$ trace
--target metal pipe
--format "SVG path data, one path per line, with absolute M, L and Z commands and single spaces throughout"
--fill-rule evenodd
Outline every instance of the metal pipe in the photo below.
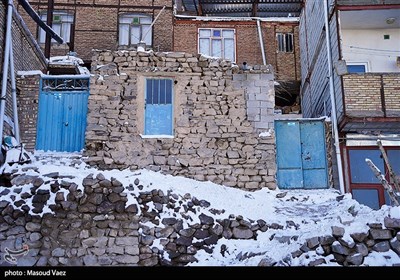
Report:
M 0 144 L 3 140 L 4 118 L 6 101 L 7 85 L 8 72 L 10 57 L 11 31 L 12 24 L 13 2 L 14 1 L 10 0 L 8 2 L 7 16 L 6 29 L 6 40 L 4 52 L 3 74 L 2 79 L 2 87 L 0 101 Z
M 13 113 L 14 131 L 14 135 L 18 143 L 21 143 L 19 126 L 18 113 L 17 99 L 16 92 L 16 85 L 15 74 L 14 61 L 13 50 L 13 46 L 12 39 L 10 43 L 10 48 L 9 52 L 10 52 L 9 56 L 10 60 L 10 69 L 11 89 L 12 97 Z
M 264 65 L 268 64 L 266 62 L 265 49 L 264 51 L 263 39 L 262 35 L 261 30 L 260 20 L 258 18 L 257 22 L 257 26 L 259 38 L 261 50 L 262 54 L 263 64 Z
M 139 41 L 144 42 L 144 40 L 149 32 L 150 31 L 157 20 L 158 18 L 166 7 L 167 6 L 163 6 L 163 7 L 158 14 L 151 24 L 147 31 L 141 39 L 141 40 Z
M 335 98 L 334 85 L 332 63 L 331 43 L 330 38 L 329 19 L 329 15 L 328 0 L 323 1 L 324 6 L 325 26 L 326 43 L 327 51 L 328 66 L 329 78 L 329 86 L 331 105 L 331 111 L 332 127 L 334 138 L 334 142 L 337 162 L 339 182 L 340 191 L 343 195 L 345 192 L 343 173 L 342 160 L 341 156 L 339 138 L 337 122 L 336 105 Z

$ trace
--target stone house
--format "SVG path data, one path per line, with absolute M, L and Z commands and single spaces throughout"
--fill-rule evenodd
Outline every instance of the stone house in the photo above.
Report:
M 300 24 L 301 74 L 302 83 L 301 92 L 303 116 L 309 118 L 324 116 L 336 117 L 338 139 L 336 145 L 340 149 L 338 158 L 343 167 L 338 170 L 339 177 L 336 183 L 346 192 L 350 192 L 358 201 L 376 209 L 389 201 L 383 188 L 365 162 L 365 158 L 369 158 L 388 176 L 387 168 L 384 163 L 376 141 L 381 140 L 395 173 L 400 174 L 400 144 L 399 140 L 400 128 L 400 54 L 399 50 L 400 32 L 400 0 L 359 1 L 349 0 L 328 1 L 329 37 L 325 35 L 324 12 L 324 1 L 314 0 L 307 0 L 301 15 Z M 332 64 L 332 89 L 330 91 L 328 57 L 327 49 L 330 49 Z M 332 103 L 330 96 L 334 96 Z

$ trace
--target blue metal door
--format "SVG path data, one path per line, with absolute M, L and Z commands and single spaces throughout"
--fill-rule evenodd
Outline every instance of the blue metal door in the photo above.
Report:
M 322 120 L 275 120 L 276 141 L 277 161 L 277 175 L 278 187 L 284 189 L 298 188 L 309 189 L 328 188 L 325 136 L 324 124 Z
M 87 107 L 89 92 L 89 79 L 58 78 L 52 76 L 52 78 L 45 77 L 41 81 L 41 89 L 39 99 L 39 105 L 37 129 L 37 135 L 36 150 L 73 152 L 82 150 L 84 146 L 86 125 Z

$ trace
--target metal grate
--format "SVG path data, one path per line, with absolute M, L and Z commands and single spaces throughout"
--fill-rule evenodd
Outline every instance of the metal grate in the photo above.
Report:
M 48 92 L 51 91 L 85 91 L 89 90 L 89 79 L 87 78 L 43 78 L 42 81 L 42 91 Z

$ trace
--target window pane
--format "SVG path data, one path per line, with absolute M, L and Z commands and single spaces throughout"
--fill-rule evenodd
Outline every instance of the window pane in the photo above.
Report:
M 144 40 L 146 44 L 147 45 L 151 46 L 152 44 L 152 31 L 148 29 L 150 29 L 150 25 L 142 25 L 142 35 L 142 40 Z M 143 38 L 145 36 L 147 37 Z
M 349 150 L 350 163 L 351 181 L 353 183 L 369 183 L 378 184 L 379 182 L 368 165 L 365 161 L 366 158 L 368 158 L 384 173 L 385 171 L 383 161 L 381 157 L 381 154 L 379 150 Z
M 213 37 L 221 37 L 221 30 L 213 30 Z
M 119 20 L 119 23 L 123 23 L 130 24 L 132 21 L 132 17 L 126 16 L 121 16 Z
M 129 25 L 124 24 L 120 24 L 119 27 L 119 44 L 122 45 L 128 45 L 129 43 Z
M 286 52 L 292 52 L 293 50 L 293 39 L 292 41 L 293 37 L 292 34 L 286 34 L 287 39 L 286 42 Z
M 200 29 L 199 32 L 199 36 L 203 38 L 204 37 L 209 38 L 211 35 L 211 30 L 209 29 Z
M 350 73 L 364 73 L 366 72 L 365 65 L 347 65 L 348 71 Z
M 148 79 L 146 81 L 146 104 L 152 104 L 152 91 L 153 87 L 152 84 L 152 80 Z
M 141 17 L 140 20 L 140 24 L 151 24 L 152 20 L 151 17 Z
M 63 23 L 65 24 L 62 24 L 62 30 L 61 35 L 64 40 L 64 41 L 69 42 L 70 42 L 70 32 L 71 24 L 67 23 Z
M 45 31 L 41 28 L 39 28 L 39 43 L 45 43 L 45 39 L 46 35 Z
M 61 24 L 59 23 L 53 23 L 52 28 L 55 32 L 57 34 L 62 37 L 61 32 Z M 53 38 L 52 41 L 52 42 L 56 42 Z
M 225 39 L 224 42 L 224 58 L 227 59 L 232 60 L 230 61 L 235 61 L 235 51 L 234 40 L 232 39 Z
M 210 55 L 210 39 L 200 39 L 199 42 L 199 52 L 206 55 Z
M 222 33 L 224 38 L 234 38 L 234 31 L 232 30 L 223 30 Z
M 159 104 L 159 92 L 160 88 L 159 81 L 161 80 L 153 80 L 153 84 L 152 101 L 153 103 L 151 104 Z
M 172 80 L 166 80 L 166 104 L 172 104 Z
M 221 40 L 215 39 L 213 40 L 212 41 L 212 49 L 211 56 L 216 57 L 221 57 L 222 55 L 222 44 Z
M 130 44 L 135 44 L 139 43 L 141 38 L 141 33 L 140 35 L 141 30 L 140 25 L 132 25 L 131 28 L 131 39 Z
M 166 80 L 160 80 L 160 104 L 166 104 Z
M 284 51 L 284 41 L 283 34 L 277 34 L 278 46 L 278 51 Z
M 398 179 L 399 183 L 400 181 L 400 150 L 388 150 L 387 153 L 390 164 L 393 170 L 393 171 Z
M 380 208 L 379 205 L 379 201 L 378 190 L 374 189 L 353 189 L 352 192 L 353 198 L 359 202 L 361 204 L 368 206 L 373 209 L 377 210 Z

